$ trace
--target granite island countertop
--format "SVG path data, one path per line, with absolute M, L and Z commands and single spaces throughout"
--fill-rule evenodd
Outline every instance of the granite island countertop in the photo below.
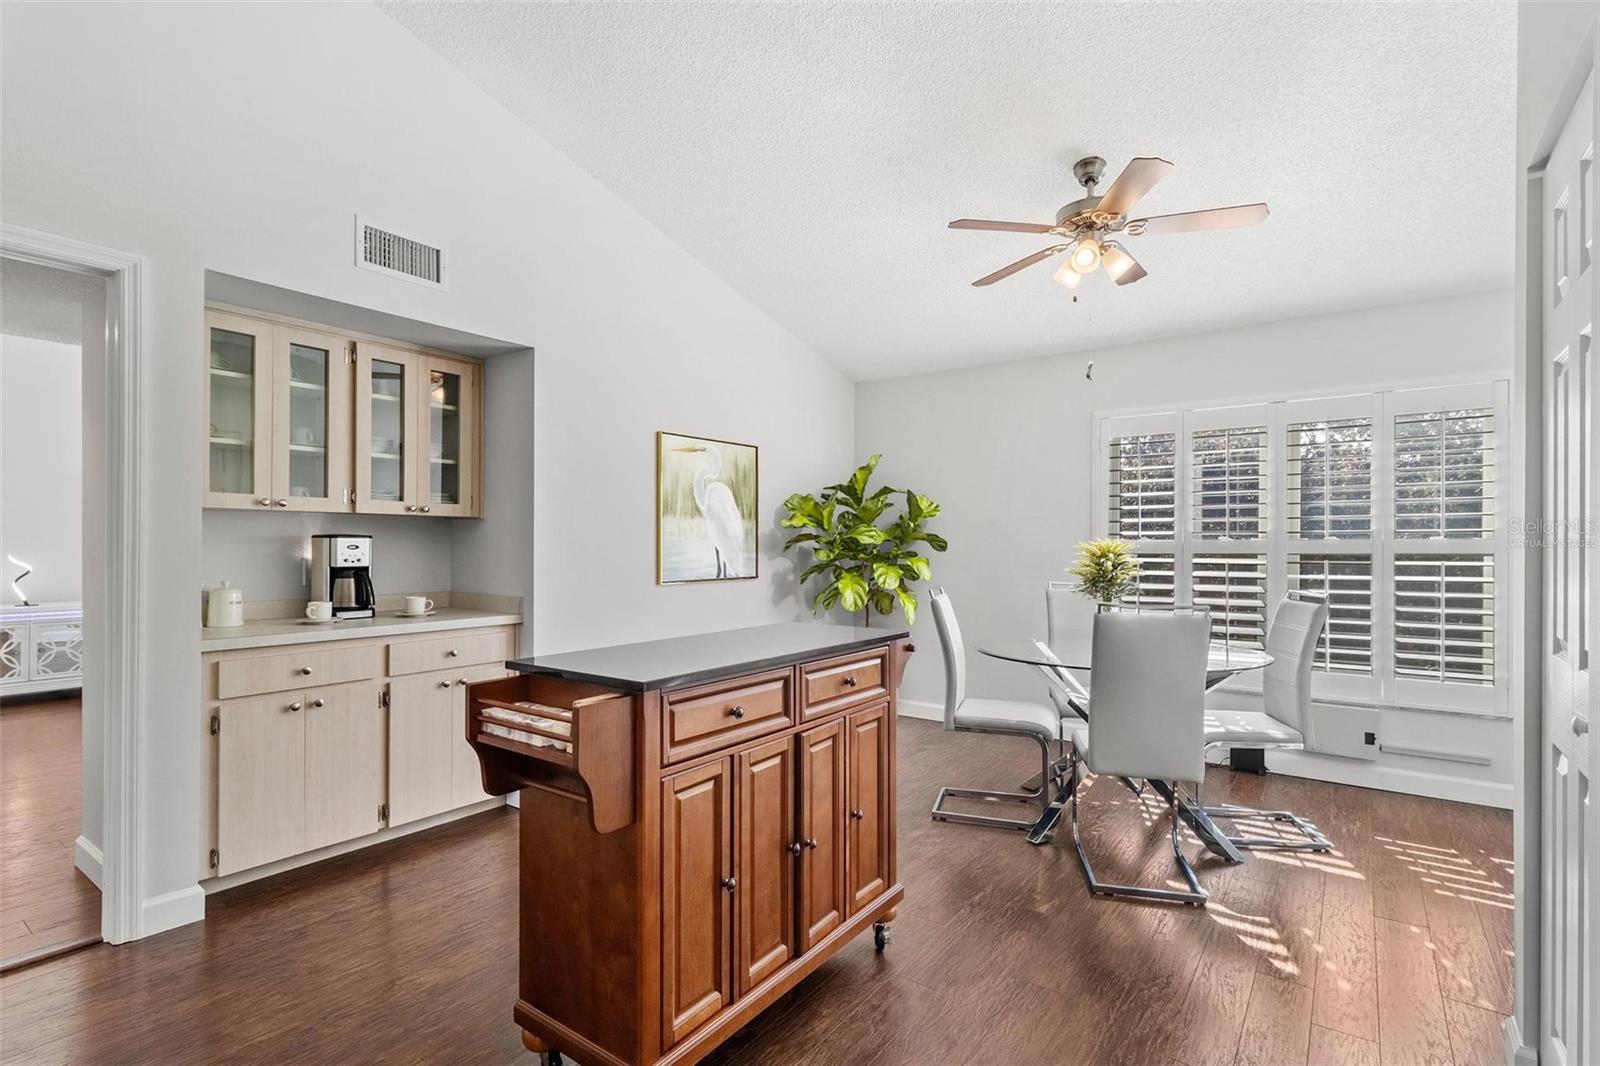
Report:
M 507 662 L 507 668 L 525 673 L 542 673 L 634 691 L 670 688 L 782 666 L 879 645 L 910 636 L 904 624 L 865 627 L 795 621 L 592 649 L 527 657 Z
M 302 619 L 284 618 L 250 621 L 241 627 L 202 628 L 201 652 L 210 652 L 314 643 L 360 638 L 404 636 L 498 625 L 520 625 L 523 619 L 519 613 L 470 608 L 442 607 L 425 617 L 403 617 L 392 611 L 379 611 L 375 618 L 338 621 L 326 624 L 311 624 Z

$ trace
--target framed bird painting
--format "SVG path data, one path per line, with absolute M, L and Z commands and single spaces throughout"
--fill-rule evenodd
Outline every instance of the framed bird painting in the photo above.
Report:
M 760 570 L 755 531 L 758 508 L 758 447 L 751 445 L 660 431 L 657 435 L 657 584 L 756 578 Z

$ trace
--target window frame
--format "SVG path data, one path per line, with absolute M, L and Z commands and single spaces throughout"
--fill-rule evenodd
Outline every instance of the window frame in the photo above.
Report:
M 1313 670 L 1313 696 L 1365 704 L 1509 717 L 1510 690 L 1509 487 L 1510 463 L 1509 382 L 1501 379 L 1424 383 L 1372 391 L 1311 394 L 1201 406 L 1095 412 L 1093 434 L 1094 536 L 1110 537 L 1110 442 L 1117 437 L 1157 433 L 1174 434 L 1174 536 L 1128 541 L 1137 554 L 1170 554 L 1174 561 L 1174 586 L 1179 600 L 1193 595 L 1193 561 L 1196 555 L 1265 555 L 1268 614 L 1289 589 L 1289 556 L 1354 556 L 1370 558 L 1372 577 L 1372 675 Z M 1486 504 L 1495 515 L 1493 532 L 1484 538 L 1395 536 L 1394 424 L 1397 415 L 1474 408 L 1492 409 L 1494 484 Z M 1399 555 L 1477 555 L 1491 556 L 1494 579 L 1493 684 L 1452 683 L 1397 676 L 1395 557 Z M 1301 537 L 1288 535 L 1288 426 L 1295 424 L 1354 418 L 1372 420 L 1371 536 L 1365 537 Z M 1196 431 L 1267 426 L 1265 537 L 1250 539 L 1200 539 L 1194 528 L 1192 436 Z M 1240 675 L 1224 687 L 1259 693 L 1262 680 L 1258 672 Z

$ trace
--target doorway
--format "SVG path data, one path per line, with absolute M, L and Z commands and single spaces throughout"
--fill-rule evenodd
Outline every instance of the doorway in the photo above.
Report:
M 100 806 L 100 703 L 84 701 L 85 629 L 84 464 L 86 432 L 94 432 L 86 418 L 85 333 L 90 334 L 89 353 L 101 353 L 106 307 L 104 278 L 11 259 L 0 259 L 0 566 L 0 729 L 0 973 L 101 940 L 102 820 Z

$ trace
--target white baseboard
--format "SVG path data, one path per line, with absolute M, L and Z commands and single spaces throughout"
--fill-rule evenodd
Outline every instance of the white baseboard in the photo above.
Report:
M 142 903 L 142 936 L 148 937 L 178 927 L 203 920 L 205 912 L 205 892 L 196 884 L 179 890 L 147 899 Z
M 77 869 L 99 889 L 103 892 L 103 858 L 101 850 L 85 838 L 82 834 L 76 838 L 74 849 L 74 862 Z
M 1539 1057 L 1537 1051 L 1522 1041 L 1519 1024 L 1516 1015 L 1506 1018 L 1503 1028 L 1505 1057 L 1506 1066 L 1537 1066 Z
M 943 705 L 920 701 L 901 699 L 897 704 L 899 716 L 934 721 L 943 721 Z

